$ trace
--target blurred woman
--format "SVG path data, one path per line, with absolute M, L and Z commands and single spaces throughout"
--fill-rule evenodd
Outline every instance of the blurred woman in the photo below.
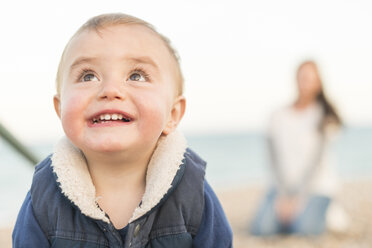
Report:
M 273 185 L 267 194 L 251 225 L 251 232 L 255 235 L 294 234 L 313 235 L 320 234 L 325 230 L 326 214 L 332 198 L 337 189 L 337 179 L 333 163 L 329 160 L 328 152 L 331 139 L 342 124 L 341 120 L 335 109 L 328 100 L 324 92 L 320 76 L 316 64 L 311 61 L 306 61 L 300 65 L 297 71 L 297 80 L 298 96 L 294 103 L 277 111 L 272 115 L 268 136 L 273 177 Z

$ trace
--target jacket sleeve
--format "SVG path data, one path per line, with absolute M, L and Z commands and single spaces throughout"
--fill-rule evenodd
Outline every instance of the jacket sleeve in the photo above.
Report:
M 13 231 L 12 238 L 12 242 L 13 248 L 43 248 L 50 247 L 49 243 L 46 237 L 34 215 L 31 197 L 30 192 L 28 192 L 17 218 L 17 220 Z
M 228 222 L 221 205 L 217 197 L 208 183 L 205 180 L 204 185 L 204 194 L 205 202 L 202 220 L 198 231 L 196 235 L 193 240 L 193 248 L 229 248 L 233 247 L 232 240 L 233 240 L 233 236 L 231 228 Z

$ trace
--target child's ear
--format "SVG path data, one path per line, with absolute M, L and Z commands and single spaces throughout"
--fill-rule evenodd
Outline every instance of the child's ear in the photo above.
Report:
M 173 131 L 175 130 L 182 118 L 185 112 L 186 104 L 186 100 L 184 96 L 180 96 L 175 100 L 172 108 L 170 117 L 162 133 L 162 134 L 167 135 Z
M 56 94 L 53 98 L 54 106 L 56 113 L 57 114 L 59 118 L 61 118 L 60 103 L 60 98 L 59 94 Z

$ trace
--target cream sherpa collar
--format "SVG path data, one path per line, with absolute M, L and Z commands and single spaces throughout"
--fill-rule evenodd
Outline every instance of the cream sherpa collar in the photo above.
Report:
M 81 151 L 77 148 L 65 137 L 59 141 L 55 147 L 52 159 L 52 167 L 57 176 L 57 182 L 59 182 L 62 193 L 78 207 L 82 213 L 89 217 L 107 222 L 109 221 L 105 214 L 98 206 L 96 202 L 96 191 L 89 173 L 85 159 Z M 141 206 L 136 208 L 129 222 L 132 222 L 142 216 L 157 205 L 171 187 L 171 184 L 182 162 L 187 147 L 186 140 L 180 132 L 176 131 L 160 139 L 148 166 L 146 178 L 146 187 Z

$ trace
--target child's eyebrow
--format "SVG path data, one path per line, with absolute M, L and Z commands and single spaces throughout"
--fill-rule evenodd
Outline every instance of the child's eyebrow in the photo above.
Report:
M 70 67 L 70 71 L 71 71 L 76 67 L 82 64 L 91 62 L 96 60 L 99 58 L 91 57 L 80 57 L 74 61 Z
M 134 64 L 147 64 L 152 66 L 157 69 L 158 67 L 158 66 L 150 57 L 146 56 L 143 56 L 139 57 L 125 57 L 124 60 L 126 60 Z
M 146 56 L 141 56 L 139 57 L 123 57 L 123 60 L 125 60 L 131 63 L 132 64 L 148 64 L 152 66 L 157 69 L 158 67 L 158 66 L 150 57 Z M 70 67 L 70 71 L 71 71 L 76 67 L 77 67 L 82 64 L 86 63 L 90 63 L 93 62 L 99 59 L 96 57 L 80 57 L 74 61 Z

